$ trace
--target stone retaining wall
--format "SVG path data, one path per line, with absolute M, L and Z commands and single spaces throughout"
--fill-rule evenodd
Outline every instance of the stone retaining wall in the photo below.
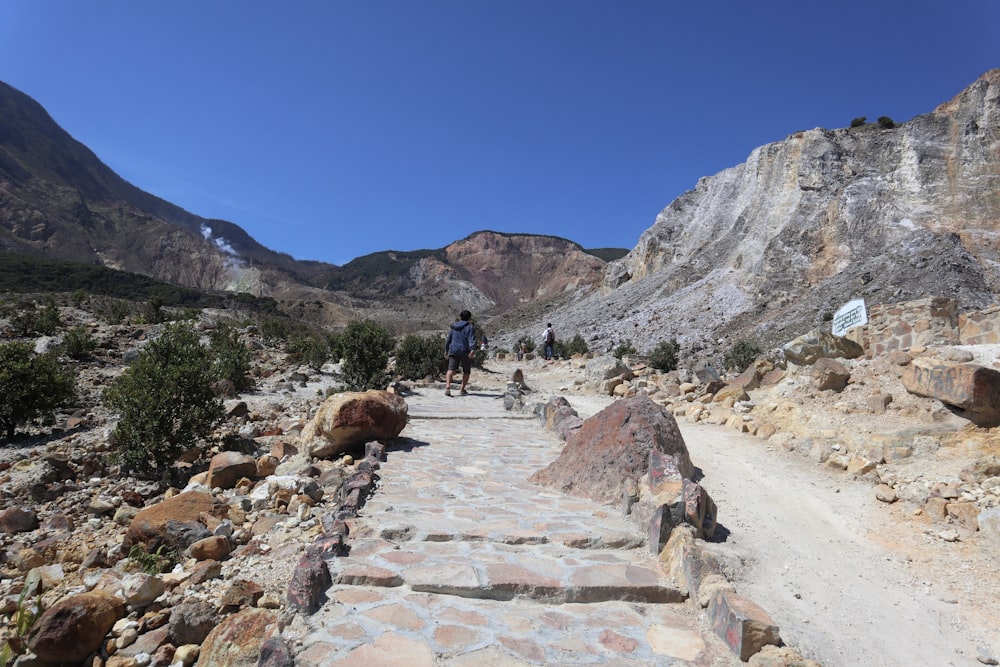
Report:
M 881 354 L 894 350 L 906 350 L 918 345 L 967 345 L 1000 343 L 1000 306 L 992 306 L 984 310 L 959 312 L 959 302 L 955 299 L 944 297 L 931 297 L 904 303 L 871 305 L 868 310 L 869 324 L 849 331 L 847 337 L 861 344 L 870 356 Z

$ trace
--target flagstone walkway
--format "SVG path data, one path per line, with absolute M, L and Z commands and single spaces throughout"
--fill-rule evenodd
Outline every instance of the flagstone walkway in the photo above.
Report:
M 306 666 L 363 665 L 419 667 L 425 665 L 655 665 L 717 667 L 742 664 L 710 630 L 700 608 L 684 600 L 676 585 L 665 577 L 647 548 L 644 535 L 615 509 L 528 483 L 526 478 L 558 457 L 562 443 L 532 416 L 504 411 L 501 394 L 473 389 L 469 396 L 444 397 L 442 389 L 426 388 L 407 396 L 410 420 L 399 442 L 389 447 L 376 490 L 351 525 L 350 556 L 328 560 L 333 580 L 328 602 L 314 615 L 295 664 Z

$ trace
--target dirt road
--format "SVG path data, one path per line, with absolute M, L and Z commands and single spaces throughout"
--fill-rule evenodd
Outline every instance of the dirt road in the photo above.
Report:
M 990 663 L 1000 649 L 1000 626 L 996 612 L 1000 578 L 997 556 L 977 543 L 947 542 L 930 533 L 904 503 L 886 504 L 875 500 L 872 483 L 858 480 L 758 439 L 718 427 L 685 424 L 679 424 L 694 463 L 704 476 L 701 482 L 717 504 L 722 536 L 714 546 L 734 563 L 731 578 L 738 591 L 760 604 L 777 622 L 785 642 L 826 667 L 960 667 Z M 558 364 L 524 369 L 540 396 L 564 395 L 584 418 L 602 409 L 611 399 L 581 392 L 582 370 Z M 515 366 L 497 364 L 496 370 L 507 377 Z
M 921 576 L 925 563 L 871 540 L 871 532 L 896 530 L 892 507 L 873 500 L 872 485 L 836 475 L 801 458 L 752 439 L 709 426 L 680 426 L 693 461 L 705 474 L 702 483 L 719 506 L 719 521 L 728 533 L 723 544 L 746 563 L 735 575 L 736 588 L 766 609 L 779 625 L 784 641 L 826 667 L 868 667 L 978 665 L 978 646 L 985 643 L 981 631 L 958 623 L 965 631 L 956 630 L 960 599 Z

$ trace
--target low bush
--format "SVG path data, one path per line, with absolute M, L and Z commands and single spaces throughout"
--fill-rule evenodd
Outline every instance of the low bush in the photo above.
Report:
M 761 348 L 755 342 L 745 339 L 738 339 L 724 356 L 723 364 L 726 369 L 741 372 L 751 365 L 762 352 Z
M 39 417 L 50 415 L 59 407 L 75 399 L 75 378 L 58 360 L 54 353 L 35 354 L 30 344 L 19 342 L 0 344 L 0 430 L 9 439 L 14 437 L 17 427 Z
M 677 369 L 678 359 L 679 345 L 675 339 L 667 341 L 661 341 L 653 350 L 649 356 L 651 366 L 663 372 L 669 372 Z
M 90 357 L 96 347 L 96 342 L 93 337 L 88 328 L 84 326 L 75 326 L 67 331 L 63 338 L 62 346 L 66 355 L 77 361 L 87 359 Z
M 394 338 L 384 326 L 373 320 L 366 319 L 349 323 L 339 337 L 340 345 L 344 362 L 340 373 L 348 391 L 363 391 L 371 389 L 384 389 L 391 378 L 387 370 L 388 361 L 396 346 Z
M 589 347 L 580 334 L 575 334 L 574 337 L 567 342 L 558 339 L 555 344 L 555 357 L 569 358 L 576 354 L 585 354 L 589 351 Z
M 395 368 L 397 374 L 405 379 L 415 380 L 439 375 L 447 370 L 447 359 L 444 354 L 444 348 L 445 340 L 443 336 L 422 336 L 410 334 L 403 339 L 396 353 Z
M 614 348 L 612 353 L 614 357 L 620 360 L 626 355 L 633 355 L 638 353 L 636 349 L 632 344 L 631 341 L 625 341 Z
M 239 331 L 231 325 L 224 324 L 211 331 L 209 335 L 210 349 L 213 359 L 212 373 L 216 379 L 225 379 L 231 381 L 238 391 L 252 390 L 255 384 L 250 374 L 252 363 L 253 353 L 241 340 Z
M 133 363 L 104 391 L 104 402 L 120 415 L 113 434 L 114 445 L 122 471 L 153 479 L 168 469 L 184 451 L 210 436 L 212 430 L 224 417 L 223 407 L 212 391 L 211 384 L 216 379 L 211 351 L 200 344 L 198 335 L 187 322 L 167 326 L 163 334 L 148 344 Z

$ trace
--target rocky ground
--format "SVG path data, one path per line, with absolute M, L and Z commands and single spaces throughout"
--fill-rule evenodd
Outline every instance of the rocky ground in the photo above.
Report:
M 726 556 L 735 586 L 764 607 L 781 627 L 784 640 L 827 667 L 862 664 L 993 664 L 1000 653 L 1000 622 L 995 607 L 999 587 L 996 526 L 978 526 L 976 518 L 999 505 L 1000 481 L 990 464 L 999 452 L 995 434 L 956 417 L 939 402 L 910 395 L 898 381 L 905 359 L 847 360 L 851 379 L 842 391 L 820 390 L 809 368 L 788 366 L 745 395 L 718 402 L 691 373 L 655 374 L 633 359 L 635 378 L 596 390 L 586 382 L 588 361 L 492 360 L 474 374 L 473 388 L 502 393 L 515 368 L 522 368 L 532 398 L 564 395 L 583 418 L 595 413 L 616 398 L 643 390 L 676 414 L 704 486 L 718 503 L 721 535 L 713 546 Z M 118 586 L 132 612 L 115 624 L 103 649 L 108 665 L 192 664 L 219 612 L 251 607 L 286 615 L 286 587 L 306 545 L 322 532 L 320 514 L 334 502 L 341 481 L 357 469 L 352 459 L 310 463 L 294 453 L 295 440 L 334 383 L 332 376 L 288 365 L 283 355 L 248 338 L 257 350 L 258 390 L 225 401 L 230 414 L 224 430 L 243 439 L 268 483 L 226 491 L 230 520 L 209 522 L 234 552 L 182 559 L 154 584 L 123 546 L 127 528 L 138 511 L 165 500 L 183 487 L 120 478 L 105 457 L 112 418 L 92 401 L 154 328 L 94 326 L 100 345 L 97 362 L 87 366 L 82 389 L 88 406 L 0 452 L 0 495 L 4 509 L 19 508 L 26 513 L 5 516 L 0 592 L 7 617 L 38 600 L 44 610 L 71 593 Z M 995 349 L 921 350 L 920 354 L 993 363 Z M 166 634 L 190 638 L 169 655 L 161 646 Z M 40 579 L 41 598 L 20 595 Z M 201 456 L 202 467 L 218 446 Z

